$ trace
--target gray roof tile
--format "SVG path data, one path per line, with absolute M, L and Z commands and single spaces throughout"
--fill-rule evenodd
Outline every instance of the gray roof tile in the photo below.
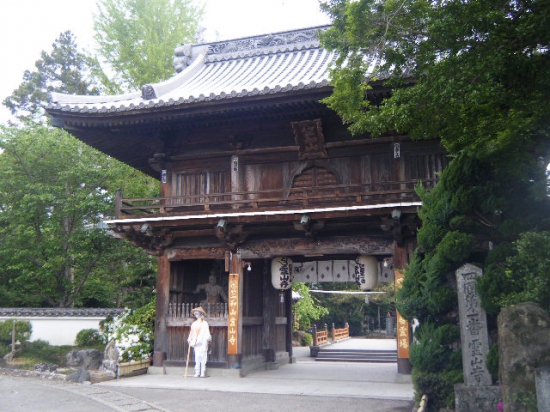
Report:
M 329 69 L 337 56 L 321 48 L 317 38 L 317 32 L 328 28 L 326 26 L 200 45 L 183 45 L 176 48 L 174 66 L 181 71 L 171 78 L 163 82 L 145 85 L 143 91 L 111 96 L 83 96 L 52 93 L 51 102 L 46 108 L 50 111 L 87 114 L 127 112 L 169 106 L 187 105 L 203 102 L 245 98 L 256 96 L 277 94 L 300 90 L 326 87 L 329 83 Z

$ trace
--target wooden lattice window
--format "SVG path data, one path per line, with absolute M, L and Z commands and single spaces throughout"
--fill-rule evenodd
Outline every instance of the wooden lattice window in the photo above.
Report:
M 202 195 L 220 194 L 227 193 L 227 188 L 231 186 L 228 180 L 228 173 L 225 171 L 210 171 L 206 172 L 184 173 L 176 175 L 176 189 L 175 194 L 180 198 L 180 202 L 186 204 L 196 204 L 203 203 L 207 201 L 212 202 L 222 200 L 222 196 L 213 196 L 207 197 Z

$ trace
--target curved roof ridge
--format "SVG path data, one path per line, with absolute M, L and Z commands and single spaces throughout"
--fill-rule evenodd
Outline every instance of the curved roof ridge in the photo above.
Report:
M 114 102 L 133 99 L 141 97 L 141 92 L 139 91 L 134 92 L 116 95 L 78 95 L 68 94 L 53 92 L 50 93 L 50 100 L 52 103 L 67 104 L 96 104 L 103 103 Z
M 151 85 L 155 91 L 156 98 L 160 98 L 167 93 L 181 86 L 186 83 L 189 79 L 193 78 L 203 67 L 205 62 L 206 57 L 206 53 L 203 52 L 197 56 L 191 64 L 182 71 L 176 75 L 165 81 L 157 83 L 151 84 Z

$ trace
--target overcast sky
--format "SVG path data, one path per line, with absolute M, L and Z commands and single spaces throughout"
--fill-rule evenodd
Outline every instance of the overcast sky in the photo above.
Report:
M 24 70 L 34 70 L 34 62 L 39 59 L 41 51 L 51 52 L 51 46 L 60 33 L 70 29 L 75 34 L 77 43 L 80 48 L 93 50 L 93 15 L 96 11 L 96 0 L 0 0 L 0 54 L 2 62 L 0 66 L 0 102 L 21 84 Z M 201 25 L 206 28 L 205 37 L 207 41 L 223 40 L 326 24 L 330 23 L 328 17 L 319 10 L 319 0 L 195 0 L 206 4 L 205 17 Z M 9 117 L 9 112 L 0 104 L 0 123 L 4 123 Z

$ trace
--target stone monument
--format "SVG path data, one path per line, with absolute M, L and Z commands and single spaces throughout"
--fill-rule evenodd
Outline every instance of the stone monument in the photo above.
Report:
M 480 298 L 477 293 L 476 286 L 476 281 L 482 274 L 482 270 L 474 265 L 467 264 L 456 270 L 460 326 L 464 383 L 455 385 L 455 402 L 456 412 L 464 412 L 475 411 L 482 412 L 496 411 L 500 396 L 500 388 L 492 385 L 492 379 L 486 365 L 486 360 L 489 349 L 489 343 L 486 312 L 480 305 Z
M 502 309 L 498 317 L 499 367 L 499 377 L 502 387 L 502 394 L 504 405 L 504 412 L 514 412 L 536 408 L 538 400 L 550 399 L 548 384 L 550 379 L 544 379 L 544 367 L 550 367 L 550 314 L 535 303 L 525 302 L 507 307 Z M 538 410 L 542 412 L 550 411 L 550 405 L 546 404 L 543 408 L 539 406 Z M 539 381 L 537 386 L 537 371 L 539 371 Z

